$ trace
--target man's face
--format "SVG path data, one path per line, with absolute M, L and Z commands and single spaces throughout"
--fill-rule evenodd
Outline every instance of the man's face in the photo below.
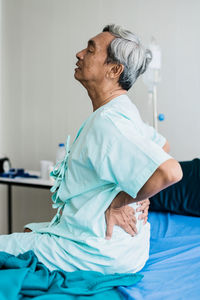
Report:
M 107 48 L 110 43 L 114 38 L 109 32 L 102 32 L 88 41 L 87 48 L 84 49 L 76 54 L 78 60 L 74 75 L 76 79 L 80 81 L 84 86 L 92 86 L 97 85 L 101 83 L 105 77 L 109 67 L 109 65 L 105 63 L 107 56 Z

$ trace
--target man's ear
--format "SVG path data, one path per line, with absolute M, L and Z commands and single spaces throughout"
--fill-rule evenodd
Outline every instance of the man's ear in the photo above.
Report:
M 111 79 L 118 78 L 124 70 L 124 66 L 121 64 L 113 64 L 113 65 L 110 71 L 110 75 Z

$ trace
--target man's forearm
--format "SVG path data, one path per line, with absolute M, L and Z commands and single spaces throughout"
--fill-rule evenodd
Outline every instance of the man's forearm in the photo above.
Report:
M 170 185 L 171 185 L 180 180 L 179 177 L 181 177 L 181 173 L 182 173 L 179 163 L 173 159 L 167 161 L 159 168 L 156 171 L 152 176 L 145 184 L 139 192 L 136 198 L 135 197 L 135 202 L 140 201 L 144 199 L 149 198 L 156 194 Z M 165 144 L 162 148 L 165 152 L 169 153 L 170 149 L 170 146 L 167 140 Z M 174 167 L 176 168 L 174 176 L 169 174 Z M 167 176 L 163 174 L 168 172 Z
M 165 144 L 162 148 L 163 150 L 168 153 L 170 152 L 170 146 L 167 140 Z

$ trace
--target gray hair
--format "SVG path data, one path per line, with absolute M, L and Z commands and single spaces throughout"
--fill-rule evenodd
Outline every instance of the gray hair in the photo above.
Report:
M 139 39 L 136 35 L 129 31 L 124 29 L 118 25 L 112 24 L 104 27 L 103 32 L 109 32 L 116 37 L 109 45 L 107 51 L 107 56 L 106 63 L 114 63 L 121 64 L 125 67 L 119 78 L 119 84 L 123 89 L 128 90 L 130 89 L 138 77 L 146 71 L 148 65 L 152 59 L 152 55 L 150 50 L 146 49 L 141 43 Z

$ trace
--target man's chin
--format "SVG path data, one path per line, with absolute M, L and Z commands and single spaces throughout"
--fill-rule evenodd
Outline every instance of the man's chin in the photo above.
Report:
M 80 81 L 80 79 L 76 71 L 74 73 L 74 78 L 79 81 Z
M 78 75 L 76 71 L 74 74 L 74 78 L 78 81 L 83 85 L 85 84 L 83 84 L 84 80 L 80 78 L 82 77 Z

